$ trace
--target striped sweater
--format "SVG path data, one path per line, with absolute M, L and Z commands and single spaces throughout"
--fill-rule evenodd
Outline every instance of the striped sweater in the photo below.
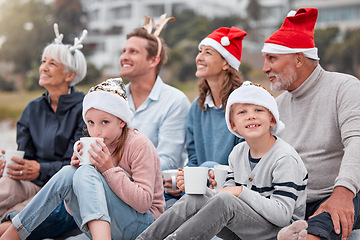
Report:
M 248 157 L 249 151 L 249 147 L 245 141 L 235 146 L 229 157 L 229 163 L 230 169 L 224 187 L 237 186 L 243 185 L 243 190 L 239 197 L 267 220 L 276 226 L 283 227 L 298 219 L 304 219 L 305 215 L 306 199 L 306 186 L 308 177 L 306 168 L 300 157 L 292 147 L 278 137 L 273 146 L 261 159 L 252 171 L 251 169 Z

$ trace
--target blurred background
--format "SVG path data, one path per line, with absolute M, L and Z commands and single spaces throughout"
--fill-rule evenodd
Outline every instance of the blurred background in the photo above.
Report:
M 196 72 L 195 58 L 198 51 L 197 46 L 200 41 L 216 28 L 235 26 L 245 30 L 248 34 L 243 44 L 243 54 L 240 69 L 247 80 L 258 82 L 268 89 L 268 84 L 262 71 L 263 58 L 260 51 L 264 40 L 280 27 L 289 10 L 296 10 L 301 7 L 316 7 L 319 11 L 315 34 L 315 42 L 319 49 L 320 63 L 327 70 L 344 72 L 360 77 L 360 0 L 225 0 L 221 1 L 217 0 L 0 0 L 0 131 L 3 137 L 6 130 L 13 127 L 27 103 L 40 95 L 44 91 L 38 84 L 40 58 L 43 48 L 54 39 L 53 23 L 58 23 L 60 32 L 65 35 L 63 42 L 67 44 L 73 44 L 74 38 L 80 36 L 83 29 L 87 29 L 89 33 L 85 41 L 83 51 L 88 61 L 88 75 L 78 88 L 86 93 L 89 87 L 109 77 L 118 77 L 120 71 L 119 58 L 126 36 L 132 29 L 143 25 L 145 13 L 157 21 L 162 12 L 177 19 L 173 22 L 169 22 L 161 34 L 169 48 L 169 60 L 161 73 L 163 80 L 185 92 L 191 101 L 197 96 L 195 70 Z

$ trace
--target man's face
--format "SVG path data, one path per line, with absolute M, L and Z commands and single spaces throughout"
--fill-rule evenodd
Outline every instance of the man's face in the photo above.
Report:
M 127 41 L 122 51 L 120 58 L 120 65 L 121 67 L 120 76 L 127 78 L 130 82 L 137 77 L 148 74 L 149 68 L 150 62 L 151 64 L 152 59 L 147 59 L 148 53 L 146 47 L 148 43 L 146 39 L 138 37 L 130 37 Z
M 265 59 L 263 68 L 263 72 L 267 75 L 270 81 L 270 87 L 272 91 L 281 91 L 286 90 L 291 91 L 295 89 L 294 83 L 297 79 L 297 75 L 295 65 L 294 66 L 295 60 L 293 59 L 297 56 L 294 54 L 279 54 L 263 53 L 264 59 Z

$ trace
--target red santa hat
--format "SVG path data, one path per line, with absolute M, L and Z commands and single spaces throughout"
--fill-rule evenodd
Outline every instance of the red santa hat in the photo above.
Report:
M 229 64 L 232 67 L 236 70 L 238 70 L 241 62 L 242 46 L 242 41 L 247 34 L 246 32 L 238 28 L 234 27 L 229 28 L 227 27 L 223 27 L 214 31 L 201 41 L 199 45 L 199 50 L 202 45 L 214 47 L 213 48 L 220 53 Z
M 306 57 L 317 60 L 319 60 L 318 54 L 318 50 L 315 46 L 314 39 L 314 29 L 318 14 L 318 10 L 315 8 L 300 8 L 297 12 L 293 11 L 290 11 L 283 24 L 279 30 L 274 33 L 264 42 L 264 46 L 261 52 L 279 54 L 284 54 L 302 52 L 304 53 Z

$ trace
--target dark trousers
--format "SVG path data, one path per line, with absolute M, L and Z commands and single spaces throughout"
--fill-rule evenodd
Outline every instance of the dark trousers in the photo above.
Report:
M 306 209 L 306 217 L 308 224 L 308 230 L 307 228 L 308 233 L 319 237 L 326 240 L 334 240 L 341 239 L 341 234 L 336 234 L 334 230 L 334 225 L 333 225 L 331 217 L 329 213 L 322 213 L 310 219 L 308 219 L 320 206 L 324 202 L 328 199 L 328 197 L 321 200 L 312 203 L 308 203 Z M 360 229 L 360 191 L 355 197 L 353 201 L 355 210 L 354 218 L 354 222 L 353 229 Z
M 46 238 L 54 238 L 73 229 L 77 227 L 77 226 L 72 216 L 67 212 L 63 202 L 46 218 L 46 220 L 39 225 L 30 235 L 27 239 L 30 240 L 38 240 Z

